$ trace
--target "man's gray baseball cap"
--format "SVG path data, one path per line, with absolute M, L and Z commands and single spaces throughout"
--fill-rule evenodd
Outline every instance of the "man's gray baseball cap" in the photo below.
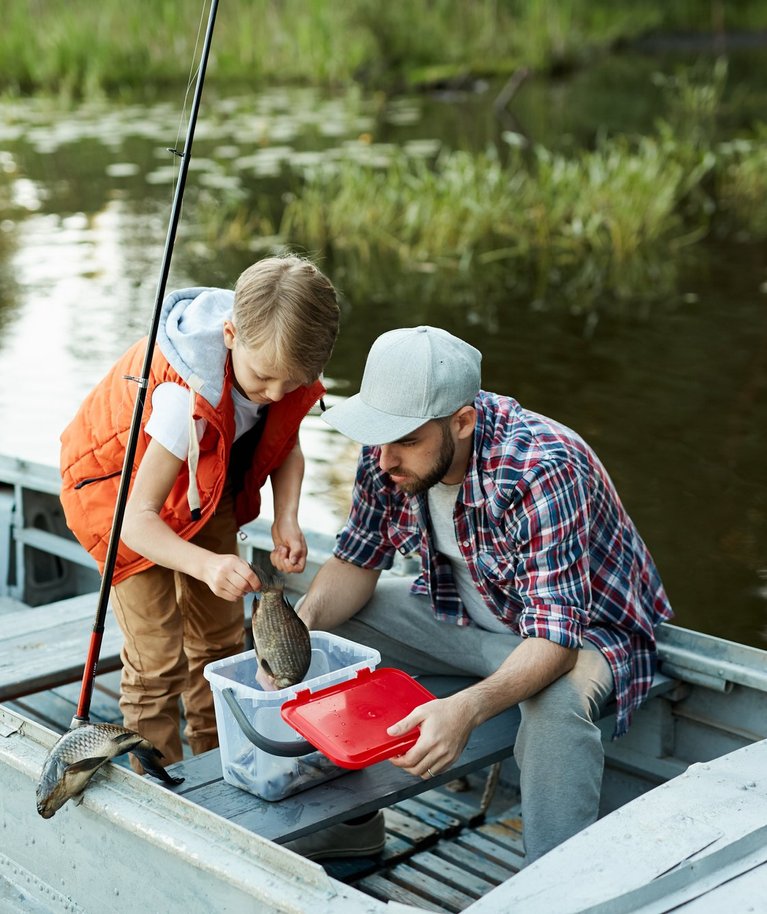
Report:
M 480 388 L 481 353 L 474 347 L 444 330 L 429 326 L 391 330 L 377 338 L 370 349 L 359 393 L 323 413 L 323 419 L 331 426 L 353 440 L 369 445 L 386 444 L 402 438 L 430 420 L 450 415 L 463 406 L 472 403 Z

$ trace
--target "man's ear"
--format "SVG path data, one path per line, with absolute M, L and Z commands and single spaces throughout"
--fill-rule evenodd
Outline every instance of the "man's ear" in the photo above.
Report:
M 456 430 L 459 439 L 464 439 L 472 436 L 475 428 L 477 415 L 474 407 L 467 405 L 459 409 L 453 416 L 457 423 Z
M 233 348 L 236 336 L 236 332 L 233 323 L 229 320 L 225 318 L 223 328 L 223 336 L 226 347 L 230 350 Z

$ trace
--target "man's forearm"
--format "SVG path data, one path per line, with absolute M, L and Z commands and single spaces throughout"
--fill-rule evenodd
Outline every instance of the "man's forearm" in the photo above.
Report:
M 346 621 L 367 603 L 373 594 L 380 572 L 361 568 L 332 556 L 319 570 L 299 608 L 299 614 L 309 629 L 331 630 Z
M 458 693 L 453 697 L 465 703 L 465 713 L 470 716 L 474 728 L 500 712 L 533 696 L 570 670 L 577 660 L 577 649 L 567 648 L 542 638 L 529 637 L 517 646 L 495 673 L 470 688 Z

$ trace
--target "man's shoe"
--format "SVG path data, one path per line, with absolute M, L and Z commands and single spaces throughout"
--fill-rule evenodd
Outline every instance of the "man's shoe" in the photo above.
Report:
M 284 846 L 309 859 L 315 860 L 329 858 L 372 856 L 379 854 L 385 846 L 385 825 L 383 811 L 378 811 L 367 821 L 355 824 L 347 823 L 339 823 L 303 837 L 286 842 Z

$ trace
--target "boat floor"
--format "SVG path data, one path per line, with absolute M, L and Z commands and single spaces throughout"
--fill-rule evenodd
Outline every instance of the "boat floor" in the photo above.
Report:
M 331 876 L 383 901 L 393 900 L 436 912 L 460 912 L 519 870 L 523 860 L 522 827 L 518 794 L 490 777 L 490 768 L 397 803 L 385 810 L 387 840 L 383 853 L 376 858 L 356 858 L 323 861 L 323 866 Z M 73 683 L 3 703 L 7 707 L 59 733 L 69 728 L 79 695 L 80 683 Z M 122 723 L 119 708 L 119 672 L 108 672 L 96 677 L 90 708 L 91 721 Z M 114 762 L 127 767 L 128 759 L 124 755 Z M 191 756 L 188 744 L 183 740 L 185 759 Z

